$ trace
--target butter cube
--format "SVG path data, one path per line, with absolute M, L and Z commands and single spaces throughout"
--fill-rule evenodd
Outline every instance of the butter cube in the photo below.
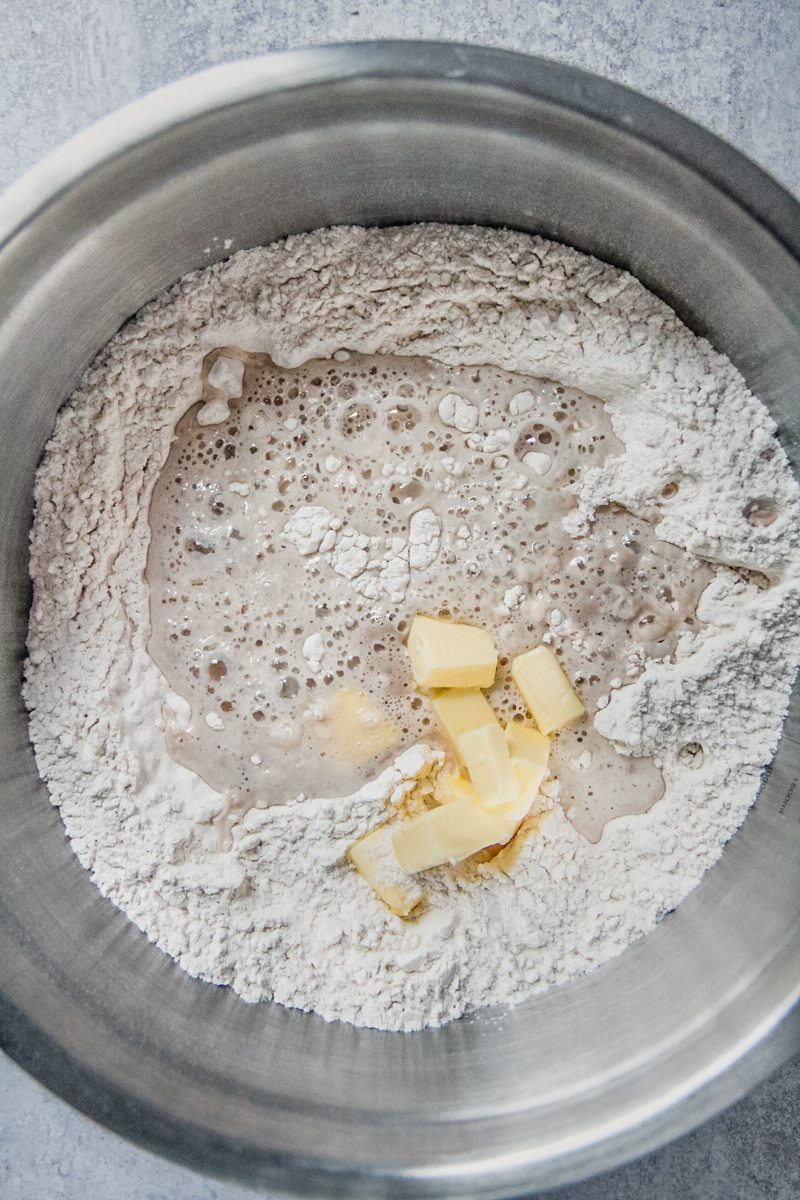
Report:
M 350 687 L 340 689 L 334 698 L 332 716 L 327 730 L 333 750 L 337 757 L 354 765 L 361 765 L 386 750 L 399 739 L 399 731 L 374 702 L 361 690 Z
M 533 763 L 526 759 L 515 758 L 511 760 L 520 788 L 521 794 L 520 799 L 523 803 L 527 800 L 526 814 L 537 797 L 542 783 L 548 772 L 547 763 Z
M 505 736 L 498 722 L 494 720 L 492 724 L 464 733 L 461 738 L 460 745 L 470 778 L 481 803 L 489 806 L 514 802 L 518 796 L 521 787 L 514 771 Z
M 481 691 L 476 688 L 445 690 L 431 697 L 431 705 L 438 720 L 452 741 L 460 760 L 464 762 L 461 743 L 464 734 L 498 721 L 493 710 Z
M 448 772 L 441 772 L 434 784 L 434 799 L 439 804 L 445 804 L 467 797 L 477 803 L 478 799 L 473 786 L 468 778 L 460 772 L 452 771 Z
M 490 634 L 485 630 L 463 623 L 417 615 L 412 623 L 408 639 L 408 648 L 415 682 L 418 687 L 427 688 L 450 687 L 454 688 L 489 687 L 494 682 L 497 660 L 497 653 Z
M 549 738 L 532 726 L 519 721 L 509 721 L 505 727 L 505 736 L 511 756 L 527 760 L 533 763 L 544 765 L 548 760 L 550 748 Z
M 409 915 L 422 898 L 422 890 L 417 882 L 408 877 L 398 862 L 392 843 L 392 828 L 388 825 L 382 825 L 362 838 L 349 849 L 348 856 L 356 869 L 373 889 L 381 901 L 396 915 L 403 917 Z
M 396 826 L 393 835 L 394 852 L 402 869 L 411 874 L 447 863 L 454 863 L 504 839 L 507 822 L 492 810 L 484 808 L 467 797 L 438 807 L 417 818 Z
M 516 799 L 508 803 L 494 807 L 491 811 L 496 813 L 503 823 L 503 837 L 499 840 L 504 844 L 512 838 L 538 798 L 539 789 L 547 773 L 546 764 L 533 764 L 529 760 L 514 758 L 512 763 L 519 787 L 519 792 Z
M 547 646 L 542 645 L 513 659 L 511 674 L 539 728 L 543 734 L 548 734 L 581 716 L 586 710 L 572 688 L 554 652 Z

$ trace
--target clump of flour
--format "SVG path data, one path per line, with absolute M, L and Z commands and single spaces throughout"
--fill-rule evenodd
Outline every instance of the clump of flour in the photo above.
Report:
M 777 741 L 798 656 L 798 492 L 768 415 L 730 364 L 631 277 L 570 249 L 523 235 L 441 225 L 394 230 L 332 229 L 251 251 L 187 278 L 143 309 L 103 350 L 60 415 L 37 479 L 30 566 L 34 584 L 25 693 L 39 767 L 77 853 L 100 888 L 189 973 L 233 987 L 248 1000 L 272 999 L 334 1018 L 396 1030 L 438 1024 L 482 1005 L 516 1000 L 594 967 L 646 932 L 693 888 L 747 813 Z M 607 401 L 624 452 L 581 474 L 572 521 L 576 533 L 600 506 L 613 502 L 645 516 L 662 495 L 656 534 L 718 567 L 701 600 L 698 632 L 681 634 L 673 662 L 649 662 L 631 685 L 613 686 L 598 705 L 597 728 L 621 746 L 661 761 L 667 792 L 646 815 L 612 820 L 595 846 L 584 841 L 556 806 L 505 873 L 480 865 L 471 884 L 440 869 L 426 876 L 426 911 L 418 921 L 403 922 L 384 909 L 345 859 L 350 844 L 381 821 L 435 762 L 435 752 L 415 746 L 353 796 L 253 808 L 231 827 L 231 849 L 220 853 L 214 821 L 223 799 L 164 752 L 161 715 L 167 684 L 148 655 L 149 601 L 144 577 L 150 498 L 178 419 L 200 398 L 203 356 L 222 344 L 268 354 L 287 367 L 349 349 L 366 354 L 429 355 L 451 365 L 489 364 L 584 390 Z M 505 453 L 478 428 L 477 417 L 454 395 L 438 415 L 488 455 Z M 221 421 L 238 383 L 219 368 L 217 409 L 205 418 Z M 512 578 L 496 599 L 508 612 L 529 601 Z M 316 642 L 305 657 L 321 663 Z

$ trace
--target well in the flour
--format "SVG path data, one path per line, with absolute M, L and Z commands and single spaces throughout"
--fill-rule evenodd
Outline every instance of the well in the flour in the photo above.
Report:
M 706 568 L 655 536 L 653 524 L 617 506 L 603 506 L 579 537 L 562 528 L 583 471 L 621 450 L 602 402 L 575 389 L 489 367 L 453 368 L 432 360 L 351 354 L 344 360 L 313 360 L 295 369 L 279 368 L 267 357 L 225 347 L 205 357 L 203 398 L 182 417 L 151 501 L 147 576 L 151 593 L 150 653 L 191 712 L 187 723 L 165 706 L 168 752 L 227 798 L 224 825 L 254 805 L 283 803 L 297 795 L 352 792 L 418 740 L 442 745 L 429 708 L 412 690 L 403 643 L 414 611 L 445 612 L 502 633 L 505 660 L 491 694 L 508 719 L 520 708 L 508 669 L 509 659 L 545 637 L 563 658 L 591 709 L 618 676 L 629 682 L 649 657 L 669 657 L 681 632 L 692 627 L 697 598 L 710 577 Z M 609 818 L 645 811 L 664 793 L 661 773 L 649 757 L 625 756 L 593 730 L 591 716 L 559 737 L 553 752 L 559 802 L 580 831 L 595 841 Z M 341 732 L 341 694 L 353 691 L 370 698 L 389 732 L 361 759 L 342 751 L 356 727 Z M 213 386 L 210 380 L 234 375 L 239 396 Z M 226 360 L 244 369 L 220 372 Z
M 33 588 L 25 688 L 36 760 L 74 848 L 99 888 L 187 971 L 253 1001 L 273 1001 L 362 1025 L 411 1031 L 490 1004 L 513 1003 L 595 967 L 647 932 L 696 885 L 745 816 L 776 744 L 798 658 L 798 490 L 768 414 L 733 367 L 630 276 L 562 245 L 510 232 L 442 226 L 323 230 L 243 253 L 183 280 L 147 306 L 102 350 L 60 415 L 37 477 L 31 549 Z M 416 612 L 479 624 L 490 631 L 499 654 L 496 683 L 484 693 L 501 726 L 524 715 L 508 669 L 515 656 L 541 644 L 552 647 L 588 714 L 553 734 L 543 799 L 507 846 L 413 876 L 382 878 L 396 904 L 391 912 L 347 856 L 371 832 L 420 817 L 435 789 L 462 787 L 427 695 L 412 690 L 405 640 Z

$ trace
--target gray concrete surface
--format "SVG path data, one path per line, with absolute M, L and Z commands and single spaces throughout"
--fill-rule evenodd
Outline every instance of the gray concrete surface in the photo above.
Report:
M 304 44 L 383 37 L 428 37 L 480 42 L 553 57 L 625 83 L 684 112 L 736 145 L 792 190 L 800 190 L 800 0 L 456 0 L 140 0 L 5 0 L 0 71 L 0 187 L 84 125 L 144 92 L 196 70 L 230 59 Z M 245 1200 L 257 1193 L 204 1178 L 131 1146 L 67 1108 L 6 1059 L 0 1058 L 0 1198 L 9 1200 Z M 547 1194 L 550 1200 L 795 1200 L 800 1193 L 800 1060 L 795 1060 L 735 1107 L 669 1147 L 599 1179 Z

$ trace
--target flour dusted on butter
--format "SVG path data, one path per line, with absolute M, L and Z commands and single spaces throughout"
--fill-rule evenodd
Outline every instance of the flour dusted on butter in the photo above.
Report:
M 392 913 L 399 917 L 408 917 L 421 901 L 424 894 L 422 886 L 401 865 L 396 854 L 393 841 L 394 828 L 386 824 L 382 824 L 355 843 L 348 852 L 349 859 L 358 872 Z M 365 903 L 370 903 L 370 897 L 365 897 Z

